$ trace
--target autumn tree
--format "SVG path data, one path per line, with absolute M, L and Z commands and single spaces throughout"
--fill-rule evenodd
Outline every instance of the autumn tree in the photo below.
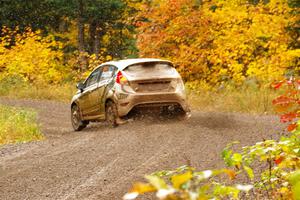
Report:
M 299 31 L 290 32 L 290 27 L 296 27 L 297 20 L 299 20 L 299 15 L 296 15 L 296 8 L 291 6 L 287 0 L 254 1 L 220 0 L 205 1 L 183 0 L 174 1 L 170 0 L 165 1 L 157 0 L 153 1 L 146 1 L 139 6 L 140 13 L 137 17 L 136 25 L 138 26 L 138 47 L 142 56 L 149 57 L 163 57 L 174 61 L 178 69 L 186 80 L 194 81 L 198 84 L 205 85 L 214 85 L 219 84 L 224 81 L 233 81 L 239 84 L 249 77 L 261 80 L 271 80 L 286 74 L 298 74 L 299 58 L 300 52 L 296 45 L 299 41 Z

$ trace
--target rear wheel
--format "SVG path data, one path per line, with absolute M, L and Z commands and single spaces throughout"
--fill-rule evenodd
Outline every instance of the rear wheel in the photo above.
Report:
M 77 105 L 73 105 L 71 109 L 71 120 L 73 128 L 76 131 L 80 131 L 86 127 L 88 123 L 88 122 L 82 120 L 80 114 L 79 107 Z
M 117 108 L 115 104 L 111 101 L 109 101 L 106 105 L 106 120 L 109 126 L 112 127 L 117 127 L 118 125 L 117 121 L 118 117 L 117 112 Z

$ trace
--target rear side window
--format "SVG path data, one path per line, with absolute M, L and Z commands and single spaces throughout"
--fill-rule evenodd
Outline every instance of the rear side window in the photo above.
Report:
M 112 76 L 113 78 L 113 76 L 115 72 L 115 67 L 113 66 L 103 66 L 102 69 L 101 77 L 100 78 L 100 82 L 105 80 L 109 80 Z
M 136 74 L 134 75 L 143 74 L 161 74 L 161 73 L 165 74 L 169 74 L 173 73 L 175 69 L 174 68 L 171 64 L 167 63 L 156 62 L 152 62 L 150 63 L 142 63 L 129 66 L 123 71 L 125 71 L 130 74 Z

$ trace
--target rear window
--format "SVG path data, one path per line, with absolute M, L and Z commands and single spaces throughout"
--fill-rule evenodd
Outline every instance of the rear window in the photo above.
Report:
M 170 74 L 174 72 L 174 69 L 172 65 L 168 63 L 160 63 L 154 62 L 156 63 L 141 63 L 133 65 L 130 66 L 125 69 L 126 72 L 130 74 L 158 74 L 162 73 L 166 74 L 167 72 L 167 74 L 171 73 Z

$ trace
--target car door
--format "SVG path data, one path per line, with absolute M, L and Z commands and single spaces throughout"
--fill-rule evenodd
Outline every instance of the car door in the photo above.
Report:
M 114 74 L 115 72 L 115 67 L 110 65 L 105 65 L 100 67 L 100 76 L 97 88 L 95 91 L 96 92 L 91 93 L 89 97 L 90 99 L 92 110 L 92 115 L 95 116 L 100 119 L 106 117 L 104 116 L 105 112 L 103 110 L 103 102 L 105 98 L 105 93 L 107 85 L 107 84 L 111 82 Z
M 85 117 L 83 118 L 88 118 L 92 113 L 92 107 L 93 103 L 90 101 L 91 97 L 90 97 L 95 91 L 98 85 L 98 82 L 100 74 L 100 70 L 99 68 L 95 70 L 94 70 L 86 80 L 84 84 L 85 86 L 85 87 L 80 97 L 80 98 L 79 102 L 82 114 Z

